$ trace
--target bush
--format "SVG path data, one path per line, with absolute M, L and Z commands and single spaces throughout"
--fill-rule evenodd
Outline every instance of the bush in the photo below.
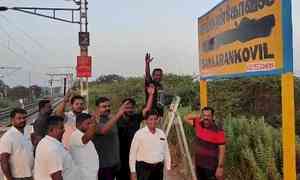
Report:
M 226 134 L 227 141 L 226 150 L 226 159 L 225 163 L 227 179 L 260 180 L 265 180 L 269 179 L 273 180 L 282 179 L 282 147 L 281 134 L 279 129 L 276 129 L 265 123 L 264 119 L 247 119 L 244 117 L 239 118 L 229 118 L 225 120 L 224 127 Z

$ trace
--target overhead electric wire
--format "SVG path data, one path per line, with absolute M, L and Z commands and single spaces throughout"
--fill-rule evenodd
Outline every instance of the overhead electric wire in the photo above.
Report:
M 5 45 L 0 43 L 0 47 L 1 46 L 7 50 L 11 53 L 13 54 L 20 59 L 24 60 L 32 66 L 35 66 L 35 64 L 34 64 L 25 56 L 24 56 L 13 49 Z M 30 71 L 32 72 L 41 73 L 39 74 L 44 74 L 44 72 L 40 71 L 34 71 L 37 70 L 33 68 L 32 67 Z M 38 67 L 37 69 L 39 69 Z
M 11 19 L 4 15 L 0 14 L 0 17 L 9 25 L 15 26 L 14 27 L 15 29 L 23 34 L 23 38 L 24 37 L 28 39 L 33 42 L 34 45 L 39 48 L 45 52 L 50 56 L 48 57 L 52 57 L 56 56 L 58 60 L 60 58 L 48 48 L 41 43 L 35 38 L 24 30 L 24 28 L 21 28 L 21 26 L 15 22 L 11 20 Z M 47 66 L 47 68 L 51 68 L 52 67 L 48 64 L 44 66 Z
M 31 58 L 35 59 L 35 57 L 30 54 L 29 51 L 26 50 L 26 48 L 11 36 L 10 33 L 8 33 L 4 27 L 0 24 L 0 30 L 6 34 L 9 41 L 10 40 L 12 42 L 16 43 L 14 44 L 16 45 L 22 49 L 24 55 L 30 56 Z M 9 49 L 11 49 L 10 47 Z
M 52 52 L 36 39 L 20 27 L 20 25 L 16 25 L 16 23 L 14 22 L 12 23 L 10 19 L 7 17 L 1 14 L 0 13 L 0 17 L 5 20 L 8 24 L 13 25 L 17 30 L 21 32 L 24 36 L 25 37 L 30 40 L 38 47 L 41 49 L 42 49 L 48 52 L 49 55 L 53 56 L 53 55 L 55 56 L 56 54 Z
M 33 41 L 38 47 L 43 48 L 45 47 L 40 43 L 40 42 L 35 39 L 29 34 L 22 29 L 14 23 L 10 22 L 11 20 L 8 19 L 5 15 L 1 14 L 0 13 L 0 18 L 1 16 L 3 20 L 4 19 L 8 24 L 12 25 L 17 29 L 24 34 L 24 36 Z
M 7 46 L 3 45 L 5 44 L 0 44 L 0 45 L 16 56 L 22 59 L 23 61 L 23 59 L 27 61 L 25 62 L 31 63 L 29 64 L 34 65 L 29 59 L 26 58 L 28 57 L 21 55 L 23 54 L 21 54 L 17 52 L 11 48 Z
M 8 41 L 13 42 L 19 47 L 20 47 L 23 52 L 23 54 L 21 54 L 14 50 L 10 46 L 10 44 L 7 44 L 7 47 L 3 45 L 1 46 L 4 47 L 14 54 L 20 57 L 22 57 L 22 59 L 25 59 L 29 64 L 30 62 L 31 66 L 36 66 L 38 64 L 43 66 L 48 67 L 48 65 L 43 64 L 39 62 L 33 62 L 29 59 L 41 59 L 37 57 L 35 57 L 20 43 L 9 33 L 8 32 L 0 23 L 0 30 L 6 34 L 8 38 Z M 40 73 L 42 73 L 41 71 Z

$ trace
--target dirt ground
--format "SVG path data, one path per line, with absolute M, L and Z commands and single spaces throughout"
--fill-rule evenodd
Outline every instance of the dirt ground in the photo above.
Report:
M 182 157 L 182 155 L 179 150 L 179 148 L 175 145 L 170 144 L 169 146 L 171 154 L 172 162 L 172 168 L 167 177 L 167 180 L 190 180 L 187 176 L 186 169 L 185 169 L 183 161 L 181 157 Z
M 167 180 L 187 180 L 187 179 L 177 174 L 179 173 L 175 170 L 172 170 L 170 174 L 167 176 Z

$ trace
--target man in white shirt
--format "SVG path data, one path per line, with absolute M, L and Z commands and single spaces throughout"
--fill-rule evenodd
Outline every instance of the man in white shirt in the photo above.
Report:
M 84 111 L 85 103 L 84 97 L 77 95 L 76 95 L 72 97 L 71 98 L 72 94 L 71 92 L 68 92 L 66 96 L 64 97 L 64 101 L 59 105 L 55 113 L 58 116 L 60 116 L 64 118 L 65 122 L 64 126 L 65 130 L 65 132 L 63 136 L 62 141 L 64 145 L 68 150 L 69 148 L 69 143 L 71 134 L 76 130 L 76 116 Z M 65 112 L 66 106 L 67 106 L 70 101 L 71 106 L 71 110 L 69 112 Z
M 158 122 L 158 117 L 157 112 L 151 111 L 146 114 L 145 119 L 146 127 L 143 128 L 137 131 L 134 137 L 132 142 L 130 151 L 129 162 L 131 173 L 131 180 L 163 180 L 164 165 L 168 171 L 171 169 L 171 161 L 170 154 L 168 146 L 167 139 L 163 131 L 157 128 Z
M 70 141 L 70 151 L 71 155 L 74 160 L 76 165 L 80 168 L 80 172 L 82 179 L 83 180 L 98 180 L 99 160 L 98 155 L 94 145 L 92 141 L 91 140 L 94 136 L 96 132 L 97 123 L 96 122 L 96 118 L 91 116 L 91 115 L 86 113 L 82 113 L 77 116 L 76 121 L 76 127 L 77 129 L 71 134 Z
M 65 150 L 63 145 L 61 141 L 64 131 L 64 118 L 57 116 L 50 116 L 47 121 L 48 125 L 48 133 L 39 143 L 36 149 L 36 153 L 34 169 L 34 179 L 39 180 L 75 180 L 80 178 L 76 172 L 77 170 L 68 151 Z
M 24 129 L 26 125 L 26 116 L 27 112 L 23 109 L 17 108 L 11 111 L 10 115 L 12 126 L 2 137 L 0 141 L 1 165 L 2 170 L 6 179 L 7 180 L 32 180 L 32 172 L 34 159 L 33 154 L 33 146 L 29 136 L 24 135 Z

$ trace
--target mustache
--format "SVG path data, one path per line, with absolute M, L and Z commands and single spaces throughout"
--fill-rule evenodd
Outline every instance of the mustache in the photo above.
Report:
M 25 127 L 26 126 L 26 122 L 21 122 L 23 123 L 20 123 L 16 126 L 21 127 Z
M 105 116 L 111 113 L 111 110 L 107 110 L 103 112 L 101 116 L 100 114 L 101 117 L 102 115 Z

